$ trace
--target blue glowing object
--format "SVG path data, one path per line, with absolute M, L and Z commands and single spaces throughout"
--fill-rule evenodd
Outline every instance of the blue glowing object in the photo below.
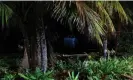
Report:
M 78 39 L 74 38 L 65 37 L 64 40 L 64 46 L 72 48 L 75 48 L 77 41 L 77 40 Z

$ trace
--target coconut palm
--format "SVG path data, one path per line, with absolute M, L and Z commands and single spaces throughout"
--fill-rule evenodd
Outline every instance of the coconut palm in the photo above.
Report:
M 115 28 L 112 20 L 116 17 L 115 15 L 116 13 L 118 14 L 117 17 L 121 18 L 120 19 L 120 22 L 128 23 L 129 21 L 129 19 L 127 15 L 123 9 L 120 3 L 117 1 L 110 2 L 110 1 L 63 1 L 55 1 L 53 2 L 5 2 L 0 4 L 2 5 L 6 5 L 7 8 L 0 7 L 1 10 L 0 11 L 2 17 L 2 21 L 4 21 L 4 20 L 3 16 L 6 15 L 6 22 L 8 18 L 9 19 L 11 14 L 13 14 L 15 15 L 11 17 L 17 20 L 15 21 L 18 21 L 20 28 L 22 31 L 24 37 L 25 51 L 28 54 L 29 64 L 32 68 L 38 67 L 42 68 L 43 71 L 46 71 L 47 65 L 47 41 L 50 41 L 49 38 L 46 38 L 46 30 L 51 27 L 47 25 L 47 19 L 50 18 L 57 21 L 57 23 L 59 23 L 63 25 L 68 25 L 68 28 L 74 29 L 72 28 L 77 28 L 78 31 L 85 35 L 86 35 L 93 40 L 97 40 L 99 44 L 103 46 L 105 51 L 105 55 L 106 57 L 107 41 L 107 37 L 110 35 L 115 33 Z M 9 11 L 9 14 L 5 13 L 3 13 L 3 8 L 5 11 Z
M 66 22 L 66 23 L 70 25 L 71 28 L 71 26 L 76 26 L 79 31 L 84 33 L 88 35 L 88 38 L 95 39 L 99 42 L 99 44 L 103 45 L 104 51 L 104 56 L 107 56 L 106 52 L 107 50 L 107 37 L 110 37 L 112 35 L 116 36 L 115 32 L 115 28 L 116 28 L 113 21 L 115 17 L 117 17 L 119 18 L 119 22 L 122 23 L 128 24 L 128 22 L 132 22 L 131 21 L 130 17 L 126 14 L 121 4 L 117 1 L 112 1 L 114 2 L 108 1 L 97 1 L 95 2 L 91 1 L 87 2 L 81 1 L 75 1 L 69 2 L 65 1 L 67 2 L 55 2 L 54 4 L 53 11 L 52 13 L 54 17 L 62 23 Z M 87 28 L 87 34 L 85 31 Z M 74 25 L 72 25 L 73 23 Z

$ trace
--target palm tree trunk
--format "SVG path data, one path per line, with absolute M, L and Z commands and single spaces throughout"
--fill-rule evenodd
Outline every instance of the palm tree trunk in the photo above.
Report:
M 22 71 L 22 69 L 26 69 L 30 67 L 29 66 L 30 61 L 29 60 L 31 59 L 27 58 L 30 56 L 28 56 L 29 50 L 29 43 L 28 36 L 26 31 L 25 26 L 21 20 L 21 17 L 19 22 L 19 24 L 20 22 L 19 27 L 23 35 L 24 39 L 24 54 L 22 60 L 20 64 L 20 68 L 19 71 Z
M 41 69 L 41 46 L 40 39 L 40 35 L 38 31 L 37 33 L 37 51 L 38 55 L 37 56 L 38 60 L 37 64 L 38 62 L 38 67 L 39 65 Z
M 37 57 L 38 61 L 37 59 L 38 63 L 37 61 L 38 67 L 40 67 L 41 68 L 43 72 L 45 72 L 47 68 L 47 45 L 45 33 L 45 30 L 43 28 L 45 27 L 40 27 L 42 28 L 38 29 L 37 33 L 36 31 L 37 35 Z
M 44 71 L 42 72 L 46 72 L 47 68 L 47 46 L 45 33 L 44 31 L 41 36 L 43 38 L 39 41 L 42 41 L 40 42 L 41 44 L 41 69 Z
M 104 58 L 107 58 L 107 39 L 105 37 L 103 41 L 103 46 Z
M 47 43 L 46 36 L 45 29 L 43 21 L 43 18 L 40 18 L 41 22 L 40 33 L 41 31 L 40 36 L 40 44 L 41 48 L 40 46 L 41 50 L 40 48 L 41 52 L 41 68 L 43 72 L 46 72 L 47 68 L 47 63 L 48 65 L 47 61 L 48 63 L 47 56 Z
M 28 48 L 24 47 L 24 53 L 20 66 L 19 70 L 20 72 L 24 70 L 22 69 L 28 69 L 29 68 L 29 64 L 28 60 L 29 62 L 28 58 L 27 49 Z

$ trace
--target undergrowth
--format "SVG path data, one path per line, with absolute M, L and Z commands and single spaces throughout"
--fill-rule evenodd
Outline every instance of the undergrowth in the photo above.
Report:
M 122 75 L 133 76 L 133 64 L 132 66 L 133 61 L 133 57 L 125 58 L 118 58 L 114 57 L 116 58 L 112 58 L 106 59 L 100 58 L 98 61 L 94 60 L 88 60 L 82 61 L 78 60 L 73 63 L 73 64 L 68 62 L 62 61 L 58 61 L 57 63 L 52 70 L 49 69 L 46 73 L 42 72 L 38 67 L 35 72 L 30 72 L 32 71 L 28 70 L 24 73 L 11 73 L 7 71 L 1 80 L 16 80 L 16 79 L 16 78 L 21 78 L 25 80 L 124 80 L 128 77 L 126 77 Z M 21 79 L 17 79 L 17 80 L 19 80 Z

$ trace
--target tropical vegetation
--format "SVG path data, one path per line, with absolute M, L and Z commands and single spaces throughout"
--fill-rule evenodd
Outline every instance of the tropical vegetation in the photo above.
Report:
M 115 52 L 117 51 L 116 47 L 118 42 L 119 33 L 117 33 L 117 31 L 119 32 L 119 28 L 124 25 L 127 25 L 128 23 L 132 23 L 132 21 L 130 17 L 131 15 L 124 7 L 119 1 L 52 1 L 34 1 L 30 2 L 22 1 L 17 1 L 13 2 L 0 2 L 0 14 L 2 27 L 1 25 L 1 31 L 3 31 L 11 25 L 19 27 L 23 36 L 24 50 L 24 57 L 22 63 L 20 67 L 20 71 L 27 68 L 31 69 L 31 70 L 36 72 L 36 68 L 40 68 L 41 70 L 37 69 L 37 73 L 33 74 L 28 72 L 27 71 L 25 75 L 18 72 L 17 76 L 20 76 L 28 80 L 43 79 L 47 78 L 48 79 L 54 79 L 50 76 L 51 77 L 44 77 L 47 76 L 53 72 L 47 72 L 49 63 L 52 62 L 52 57 L 54 60 L 53 54 L 56 55 L 54 51 L 54 47 L 55 48 L 53 43 L 59 40 L 59 38 L 63 36 L 63 35 L 59 34 L 58 30 L 59 30 L 63 31 L 62 27 L 68 29 L 75 35 L 74 32 L 75 30 L 79 33 L 86 36 L 88 41 L 96 41 L 96 42 L 100 47 L 104 56 L 104 58 L 109 58 L 108 49 L 108 40 L 115 39 Z M 88 66 L 86 66 L 87 68 L 79 68 L 83 70 L 79 71 L 76 67 L 75 69 L 77 69 L 77 73 L 75 76 L 75 72 L 68 72 L 69 78 L 66 79 L 69 80 L 78 80 L 78 76 L 80 76 L 80 73 L 85 69 L 87 76 L 86 74 L 87 79 L 97 79 L 95 80 L 102 78 L 101 76 L 105 77 L 109 79 L 119 79 L 120 77 L 115 75 L 120 74 L 128 74 L 132 73 L 132 67 L 129 64 L 130 60 L 128 62 L 126 59 L 122 60 L 116 59 L 103 59 L 98 62 L 92 61 L 87 61 Z M 60 62 L 59 65 L 62 65 L 63 71 L 64 69 L 64 65 Z M 10 73 L 7 77 L 14 78 Z M 83 66 L 81 61 L 80 66 Z M 55 29 L 53 32 L 51 30 Z M 129 66 L 123 66 L 125 65 L 129 65 Z M 73 67 L 72 65 L 69 66 Z M 83 67 L 85 67 L 85 66 L 84 64 Z M 120 67 L 119 69 L 117 68 Z M 114 70 L 116 71 L 111 71 Z

